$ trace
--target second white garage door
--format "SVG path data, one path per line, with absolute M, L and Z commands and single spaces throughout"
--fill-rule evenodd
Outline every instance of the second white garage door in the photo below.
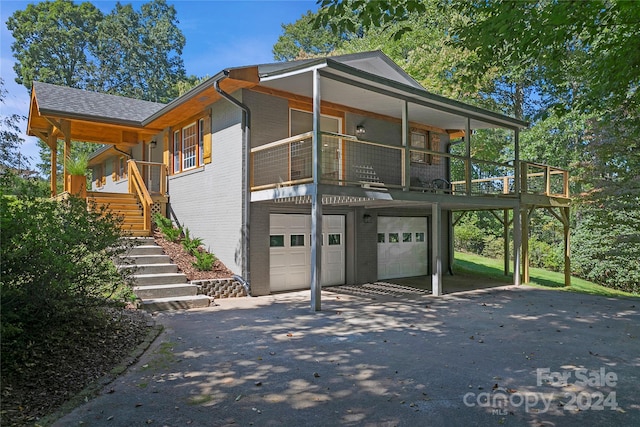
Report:
M 386 279 L 426 275 L 428 271 L 427 218 L 423 217 L 387 217 L 379 216 L 378 221 L 378 279 Z
M 270 283 L 271 291 L 282 291 L 309 288 L 311 280 L 311 216 L 295 214 L 270 214 Z M 345 217 L 341 215 L 324 215 L 322 227 L 323 233 L 321 279 L 321 285 L 335 285 L 344 284 L 345 280 Z

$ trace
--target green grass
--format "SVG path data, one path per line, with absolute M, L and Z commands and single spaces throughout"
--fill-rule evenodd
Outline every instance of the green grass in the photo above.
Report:
M 553 288 L 558 290 L 576 292 L 611 297 L 640 297 L 640 295 L 621 291 L 609 288 L 575 277 L 571 277 L 571 284 L 568 288 L 564 286 L 564 274 L 537 268 L 530 268 L 530 286 L 545 288 Z M 505 276 L 503 270 L 503 260 L 483 257 L 478 255 L 460 252 L 455 252 L 455 271 L 465 274 L 479 275 L 508 283 L 512 282 L 513 274 Z M 509 268 L 513 269 L 512 262 Z

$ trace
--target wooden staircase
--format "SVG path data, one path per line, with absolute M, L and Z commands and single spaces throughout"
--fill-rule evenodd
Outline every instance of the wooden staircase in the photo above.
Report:
M 96 207 L 105 206 L 115 214 L 123 216 L 122 230 L 134 237 L 145 237 L 151 235 L 151 230 L 145 230 L 145 222 L 143 209 L 140 205 L 137 198 L 134 194 L 124 193 L 92 192 L 87 192 L 87 200 L 96 204 Z

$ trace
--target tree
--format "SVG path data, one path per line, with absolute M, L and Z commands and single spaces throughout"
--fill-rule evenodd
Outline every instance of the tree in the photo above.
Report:
M 305 57 L 324 56 L 328 55 L 341 46 L 343 42 L 350 39 L 349 33 L 334 33 L 328 24 L 321 27 L 313 27 L 317 14 L 309 11 L 292 24 L 282 24 L 283 33 L 273 47 L 274 59 L 278 61 L 289 61 Z
M 8 116 L 1 115 L 0 120 L 0 165 L 3 174 L 8 169 L 21 169 L 26 166 L 24 157 L 21 156 L 20 147 L 24 143 L 24 139 L 20 136 L 18 122 L 25 118 L 17 114 L 12 114 Z M 7 92 L 4 87 L 4 79 L 0 78 L 0 104 L 4 104 Z
M 184 36 L 177 26 L 178 21 L 175 8 L 169 5 L 163 0 L 154 0 L 142 5 L 138 13 L 131 4 L 125 5 L 117 3 L 113 11 L 100 22 L 96 42 L 90 49 L 97 59 L 98 64 L 94 87 L 99 91 L 158 102 L 167 102 L 176 97 L 176 85 L 185 78 L 184 64 L 180 56 L 185 43 Z
M 102 18 L 102 13 L 88 1 L 77 5 L 70 0 L 57 0 L 30 4 L 22 11 L 16 11 L 7 21 L 7 27 L 14 37 L 11 49 L 16 60 L 14 67 L 17 76 L 16 81 L 31 90 L 33 80 L 73 87 L 84 88 L 88 86 L 95 69 L 93 62 L 88 58 L 88 47 L 95 43 L 98 24 Z

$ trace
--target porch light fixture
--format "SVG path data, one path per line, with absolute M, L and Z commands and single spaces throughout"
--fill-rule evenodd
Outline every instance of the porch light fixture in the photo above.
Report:
M 357 125 L 356 128 L 356 136 L 363 136 L 366 132 L 366 130 L 364 126 L 362 125 Z
M 370 223 L 372 222 L 372 218 L 370 214 L 364 214 L 362 218 L 364 223 Z
M 157 141 L 153 140 L 151 140 L 150 143 L 151 148 L 154 149 L 155 149 L 157 145 Z

